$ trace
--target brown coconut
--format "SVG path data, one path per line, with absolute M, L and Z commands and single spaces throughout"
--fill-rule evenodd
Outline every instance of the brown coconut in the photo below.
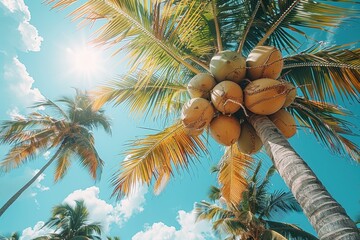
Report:
M 214 105 L 215 108 L 224 114 L 229 114 L 237 112 L 240 108 L 242 103 L 243 103 L 243 92 L 240 86 L 234 82 L 230 81 L 223 81 L 219 83 L 213 88 L 213 89 L 211 93 L 211 100 Z
M 272 114 L 276 112 L 283 106 L 286 99 L 286 88 L 285 84 L 279 81 L 272 79 L 267 78 L 263 78 L 254 81 L 247 85 L 244 91 L 244 103 L 247 109 L 254 113 L 262 115 L 268 115 Z
M 286 87 L 286 93 L 287 91 L 286 98 L 285 102 L 283 106 L 284 108 L 290 106 L 294 101 L 296 97 L 296 89 L 294 85 L 288 82 L 284 82 Z
M 201 98 L 194 98 L 189 101 L 185 103 L 182 109 L 181 119 L 183 124 L 186 128 L 191 129 L 198 130 L 203 129 L 209 124 L 212 119 L 214 115 L 214 109 L 210 102 L 208 100 Z
M 270 115 L 269 118 L 276 126 L 285 137 L 288 138 L 292 137 L 296 132 L 296 123 L 294 117 L 288 112 L 283 109 L 280 110 L 274 114 Z
M 210 71 L 215 78 L 218 82 L 222 81 L 227 80 L 233 81 L 238 83 L 245 77 L 246 73 L 246 61 L 244 57 L 239 53 L 231 51 L 223 51 L 218 53 L 211 59 L 210 64 Z
M 247 76 L 252 80 L 263 78 L 269 78 L 276 79 L 280 76 L 283 66 L 283 61 L 281 52 L 276 48 L 272 46 L 257 46 L 251 51 L 246 60 L 246 64 L 248 68 L 247 71 Z
M 262 142 L 256 133 L 255 129 L 247 122 L 244 122 L 241 126 L 241 133 L 239 138 L 237 142 L 238 149 L 242 152 L 248 154 L 253 154 L 259 151 L 261 148 L 263 144 Z
M 200 73 L 196 75 L 188 82 L 187 89 L 191 98 L 196 98 L 200 97 L 202 98 L 209 99 L 210 95 L 210 91 L 213 89 L 216 84 L 216 82 L 214 78 L 211 74 L 205 73 Z
M 238 139 L 241 131 L 240 124 L 239 120 L 233 116 L 219 115 L 219 116 L 213 119 L 210 124 L 210 133 L 213 138 L 219 143 L 226 146 L 229 146 L 235 143 Z

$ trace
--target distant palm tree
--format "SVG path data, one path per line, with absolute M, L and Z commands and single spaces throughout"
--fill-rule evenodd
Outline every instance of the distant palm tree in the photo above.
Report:
M 201 201 L 200 203 L 196 203 L 195 210 L 198 220 L 207 220 L 212 222 L 215 234 L 222 238 L 231 239 L 238 239 L 255 240 L 259 239 L 266 240 L 272 239 L 281 240 L 289 239 L 306 240 L 317 240 L 317 238 L 311 234 L 292 224 L 270 220 L 277 214 L 281 213 L 298 212 L 302 212 L 301 208 L 291 193 L 278 190 L 271 193 L 268 192 L 268 186 L 270 182 L 270 178 L 276 171 L 274 167 L 270 167 L 262 181 L 258 176 L 261 166 L 261 162 L 259 162 L 251 177 L 247 178 L 247 189 L 243 192 L 243 196 L 239 204 L 227 203 L 226 199 L 221 196 L 221 192 L 219 188 L 212 186 L 209 194 L 209 198 L 216 203 L 212 204 L 206 201 Z
M 12 233 L 11 234 L 11 235 L 7 237 L 3 236 L 0 235 L 0 240 L 19 240 L 20 238 L 20 236 L 18 232 L 14 232 Z
M 36 157 L 39 151 L 45 151 L 54 150 L 54 154 L 33 178 L 28 182 L 6 202 L 0 210 L 0 216 L 4 213 L 9 206 L 38 178 L 51 163 L 57 162 L 54 178 L 57 181 L 62 178 L 70 167 L 72 158 L 79 160 L 80 164 L 85 167 L 93 178 L 100 177 L 103 161 L 98 154 L 95 148 L 94 136 L 91 130 L 100 126 L 108 133 L 111 133 L 110 123 L 109 119 L 105 116 L 102 110 L 93 110 L 91 104 L 91 99 L 85 92 L 77 91 L 73 99 L 65 97 L 58 101 L 64 103 L 66 108 L 64 109 L 50 100 L 45 100 L 38 103 L 33 107 L 44 107 L 53 111 L 52 115 L 49 115 L 44 112 L 34 112 L 25 117 L 19 116 L 14 120 L 0 122 L 0 142 L 11 144 L 11 148 L 5 158 L 0 164 L 1 170 L 8 171 Z
M 35 238 L 34 240 L 85 240 L 89 239 L 97 240 L 101 240 L 101 225 L 98 223 L 89 223 L 88 220 L 89 213 L 83 201 L 77 201 L 74 207 L 68 204 L 63 204 L 55 206 L 52 211 L 52 217 L 47 221 L 43 227 L 47 227 L 51 228 L 55 231 L 48 235 Z

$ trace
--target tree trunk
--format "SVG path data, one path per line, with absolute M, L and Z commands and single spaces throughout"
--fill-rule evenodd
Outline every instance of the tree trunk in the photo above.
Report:
M 29 182 L 28 182 L 18 191 L 1 207 L 0 212 L 0 218 L 10 205 L 12 205 L 23 192 L 32 185 L 35 181 L 44 171 L 56 158 L 58 154 L 58 152 L 39 170 L 40 171 L 36 174 L 35 174 L 33 178 L 31 178 Z
M 263 143 L 268 154 L 271 158 L 277 170 L 287 185 L 302 208 L 305 214 L 316 231 L 320 239 L 325 240 L 359 240 L 360 236 L 359 232 L 354 223 L 349 217 L 339 203 L 336 202 L 322 184 L 317 178 L 314 173 L 299 155 L 295 151 L 283 135 L 279 131 L 276 127 L 266 116 L 252 115 L 249 119 Z

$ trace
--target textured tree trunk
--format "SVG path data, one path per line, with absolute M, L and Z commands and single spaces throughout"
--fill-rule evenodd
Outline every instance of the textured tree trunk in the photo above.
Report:
M 360 240 L 360 234 L 354 223 L 349 217 L 341 205 L 334 200 L 322 184 L 317 178 L 314 173 L 299 155 L 294 150 L 272 122 L 266 116 L 252 115 L 249 119 L 262 141 L 268 154 L 271 158 L 276 168 L 283 179 L 292 192 L 294 196 L 301 206 L 305 214 L 316 231 L 320 239 L 325 240 Z
M 25 190 L 31 186 L 35 181 L 45 170 L 56 158 L 57 156 L 57 152 L 39 171 L 33 178 L 31 178 L 29 182 L 28 182 L 18 191 L 1 207 L 0 212 L 0 218 L 9 206 L 10 207 Z

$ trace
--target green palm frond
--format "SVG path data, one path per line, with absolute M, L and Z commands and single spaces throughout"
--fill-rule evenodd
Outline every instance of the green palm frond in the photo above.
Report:
M 75 20 L 81 18 L 85 22 L 92 22 L 102 18 L 108 20 L 97 31 L 97 36 L 93 42 L 110 46 L 118 44 L 118 51 L 127 51 L 126 57 L 129 61 L 132 70 L 139 68 L 148 70 L 151 75 L 156 72 L 162 75 L 169 76 L 179 73 L 181 68 L 185 67 L 193 73 L 199 73 L 199 70 L 186 60 L 186 56 L 190 55 L 193 57 L 205 55 L 212 51 L 212 47 L 208 45 L 212 40 L 206 22 L 203 17 L 208 1 L 192 1 L 188 0 L 159 2 L 160 1 L 142 1 L 128 0 L 124 1 L 108 0 L 89 0 L 75 10 L 71 14 Z M 45 2 L 52 5 L 56 8 L 64 8 L 77 1 L 49 0 Z
M 55 114 L 62 118 L 69 120 L 69 116 L 67 114 L 59 105 L 52 101 L 48 99 L 44 99 L 40 101 L 39 101 L 32 106 L 32 108 L 38 108 L 43 107 L 51 109 L 55 110 L 54 111 L 54 116 Z
M 219 199 L 220 199 L 221 195 L 221 193 L 220 189 L 214 186 L 210 186 L 210 188 L 208 192 L 208 197 L 211 201 L 215 201 Z
M 134 185 L 139 184 L 150 184 L 153 177 L 158 177 L 160 170 L 166 168 L 173 174 L 174 170 L 188 169 L 189 164 L 194 158 L 198 158 L 201 154 L 206 152 L 205 146 L 199 137 L 192 137 L 187 135 L 184 131 L 182 123 L 178 122 L 156 134 L 149 135 L 142 139 L 136 140 L 129 145 L 129 149 L 125 152 L 127 159 L 122 162 L 120 170 L 113 176 L 112 183 L 115 188 L 112 194 L 118 197 L 129 194 Z
M 323 48 L 318 44 L 299 54 L 285 58 L 284 72 L 286 72 L 285 79 L 297 85 L 302 93 L 305 97 L 325 101 L 326 99 L 335 100 L 337 95 L 359 101 L 360 85 L 360 48 L 350 49 L 349 48 L 350 43 L 345 45 Z
M 103 106 L 107 102 L 113 102 L 115 106 L 124 103 L 128 106 L 131 113 L 138 117 L 149 115 L 153 117 L 159 117 L 159 112 L 163 113 L 165 114 L 161 114 L 161 118 L 166 118 L 170 115 L 179 115 L 174 113 L 172 105 L 177 105 L 176 102 L 183 101 L 188 98 L 186 85 L 184 83 L 187 77 L 180 75 L 176 76 L 181 80 L 177 82 L 167 79 L 163 79 L 159 76 L 153 75 L 147 85 L 140 87 L 136 85 L 142 78 L 147 77 L 147 73 L 139 74 L 121 77 L 100 87 L 93 92 L 94 100 L 93 108 L 97 109 Z
M 293 224 L 284 223 L 280 222 L 268 221 L 267 219 L 266 223 L 269 228 L 281 234 L 288 239 L 293 239 L 312 240 L 318 240 L 318 238 L 307 232 L 297 226 Z
M 195 206 L 194 211 L 198 220 L 215 220 L 228 218 L 234 216 L 234 213 L 215 204 L 212 204 L 205 201 L 201 201 L 200 203 L 195 203 Z
M 242 197 L 242 193 L 246 190 L 247 186 L 247 182 L 245 176 L 246 171 L 251 167 L 252 161 L 252 156 L 244 154 L 239 151 L 235 145 L 226 149 L 224 154 L 219 164 L 219 168 L 218 179 L 220 186 L 221 191 L 221 195 L 225 198 L 228 203 L 236 204 L 240 203 Z
M 316 138 L 319 140 L 333 152 L 339 154 L 347 155 L 356 161 L 360 162 L 360 154 L 359 147 L 353 142 L 343 135 L 357 135 L 353 125 L 340 117 L 352 116 L 350 112 L 340 107 L 327 103 L 308 100 L 303 98 L 297 97 L 289 109 L 297 119 L 301 125 L 303 125 L 311 129 Z

